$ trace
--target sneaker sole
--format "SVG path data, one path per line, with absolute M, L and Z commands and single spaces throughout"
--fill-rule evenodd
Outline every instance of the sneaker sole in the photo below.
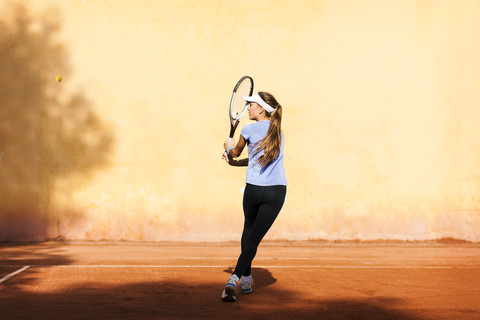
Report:
M 222 301 L 227 302 L 234 302 L 236 301 L 235 288 L 231 286 L 227 286 L 222 293 Z
M 243 289 L 240 291 L 244 294 L 248 294 L 253 292 L 253 289 L 251 288 L 250 289 L 246 289 L 246 290 Z

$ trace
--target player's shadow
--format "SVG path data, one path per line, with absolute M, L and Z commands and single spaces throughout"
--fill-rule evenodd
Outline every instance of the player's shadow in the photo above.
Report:
M 62 236 L 63 230 L 68 224 L 74 225 L 81 215 L 69 206 L 68 199 L 72 190 L 89 182 L 96 170 L 106 165 L 113 146 L 113 136 L 95 112 L 92 105 L 84 94 L 73 88 L 67 89 L 67 82 L 72 73 L 68 64 L 68 52 L 63 43 L 56 40 L 60 30 L 61 15 L 54 7 L 41 14 L 31 15 L 25 6 L 13 4 L 3 8 L 0 25 L 0 241 L 33 240 L 43 240 L 50 237 Z M 56 75 L 63 75 L 64 82 L 55 82 Z M 59 205 L 58 199 L 63 199 L 65 205 Z
M 254 286 L 255 290 L 258 290 L 268 286 L 274 284 L 277 280 L 268 269 L 252 267 L 252 277 L 254 281 Z M 233 273 L 234 269 L 233 267 L 230 267 L 226 269 L 225 268 L 224 272 L 230 275 Z

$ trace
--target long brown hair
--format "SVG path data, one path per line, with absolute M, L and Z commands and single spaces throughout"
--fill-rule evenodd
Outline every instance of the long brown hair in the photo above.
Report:
M 273 113 L 269 113 L 265 111 L 267 116 L 270 120 L 270 125 L 267 133 L 265 137 L 254 145 L 255 148 L 254 155 L 257 155 L 262 149 L 264 152 L 257 161 L 261 166 L 262 168 L 268 165 L 272 161 L 277 158 L 280 153 L 281 143 L 281 129 L 282 111 L 282 107 L 277 101 L 273 95 L 267 92 L 258 92 L 263 101 L 275 109 Z

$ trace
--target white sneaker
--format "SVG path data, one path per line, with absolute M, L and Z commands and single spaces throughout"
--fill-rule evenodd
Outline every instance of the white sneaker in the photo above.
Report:
M 236 300 L 236 281 L 234 278 L 230 277 L 228 280 L 224 290 L 223 290 L 221 298 L 223 302 L 235 302 Z
M 253 283 L 253 279 L 251 277 L 250 280 L 244 281 L 244 280 L 242 277 L 241 284 L 241 289 L 242 293 L 247 294 L 252 292 L 253 291 L 252 287 Z

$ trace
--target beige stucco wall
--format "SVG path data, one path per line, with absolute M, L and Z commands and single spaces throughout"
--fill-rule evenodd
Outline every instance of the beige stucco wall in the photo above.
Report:
M 236 80 L 247 73 L 255 79 L 256 89 L 272 92 L 284 107 L 285 158 L 289 188 L 284 208 L 267 239 L 386 239 L 419 240 L 449 237 L 480 242 L 480 1 L 299 1 L 247 0 L 243 1 L 185 0 L 173 1 L 55 0 L 16 1 L 0 0 L 0 240 L 55 238 L 58 234 L 68 239 L 98 239 L 219 241 L 240 239 L 242 218 L 241 202 L 246 169 L 229 167 L 221 160 L 222 144 L 228 133 L 227 105 Z M 55 82 L 56 75 L 63 75 L 63 82 Z

